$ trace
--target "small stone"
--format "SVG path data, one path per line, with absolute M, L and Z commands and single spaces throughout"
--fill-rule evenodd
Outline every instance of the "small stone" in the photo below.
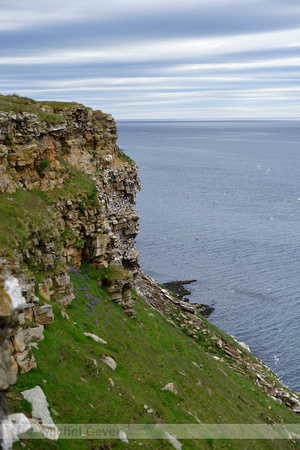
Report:
M 107 356 L 103 355 L 101 358 L 101 360 L 113 370 L 115 370 L 117 366 L 117 364 L 112 357 Z
M 192 361 L 192 364 L 199 369 L 201 369 L 202 371 L 203 367 L 202 365 L 198 365 L 196 362 Z
M 216 342 L 216 346 L 220 349 L 222 349 L 223 345 L 222 340 L 220 339 Z
M 83 334 L 88 337 L 90 337 L 97 342 L 101 343 L 102 344 L 107 344 L 107 342 L 99 337 L 99 336 L 96 335 L 88 332 L 84 332 Z
M 175 388 L 174 384 L 171 382 L 169 383 L 161 389 L 163 390 L 167 390 L 174 393 L 174 394 L 178 394 L 177 390 Z
M 251 353 L 251 351 L 249 347 L 243 342 L 238 342 L 238 343 L 242 348 L 250 353 Z
M 60 415 L 59 414 L 54 408 L 51 408 L 50 410 L 52 414 L 56 416 L 56 417 Z
M 120 430 L 119 433 L 119 439 L 123 442 L 127 444 L 129 444 L 129 442 L 127 438 L 126 433 L 122 430 Z
M 69 317 L 67 313 L 63 310 L 61 310 L 61 314 L 63 318 L 69 321 Z

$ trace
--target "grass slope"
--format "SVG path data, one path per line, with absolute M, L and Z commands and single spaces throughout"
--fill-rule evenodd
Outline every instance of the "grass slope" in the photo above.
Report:
M 67 310 L 69 321 L 62 316 L 59 305 L 54 305 L 55 323 L 45 327 L 45 340 L 39 344 L 39 349 L 33 349 L 38 368 L 18 378 L 18 382 L 7 396 L 11 412 L 30 411 L 30 405 L 22 398 L 20 391 L 40 385 L 44 391 L 51 408 L 59 413 L 58 417 L 52 416 L 56 423 L 84 423 L 97 424 L 136 423 L 197 424 L 196 417 L 203 423 L 227 424 L 242 423 L 262 424 L 279 423 L 299 423 L 300 419 L 296 414 L 271 399 L 247 377 L 236 373 L 223 363 L 214 359 L 207 352 L 209 341 L 197 342 L 183 332 L 178 326 L 174 326 L 141 299 L 136 300 L 137 320 L 130 320 L 119 306 L 111 301 L 107 292 L 97 284 L 99 273 L 86 267 L 79 271 L 71 269 L 76 298 Z M 89 439 L 85 440 L 59 440 L 55 442 L 44 440 L 32 440 L 22 441 L 31 449 L 89 449 L 112 448 L 174 448 L 167 440 L 150 440 L 130 441 L 129 445 L 117 440 L 106 440 Z M 258 448 L 275 449 L 296 448 L 297 443 L 285 440 L 179 440 L 183 443 L 183 449 L 208 448 Z M 112 356 L 118 364 L 114 372 L 100 360 L 102 355 Z M 108 345 L 103 345 L 84 335 L 85 330 L 96 334 L 106 341 Z M 173 382 L 178 394 L 161 390 L 169 382 Z M 221 335 L 217 328 L 207 322 L 207 327 L 213 334 Z M 150 413 L 144 408 L 145 404 L 152 409 Z M 202 366 L 202 370 L 194 365 L 193 361 Z M 18 442 L 13 448 L 22 448 Z

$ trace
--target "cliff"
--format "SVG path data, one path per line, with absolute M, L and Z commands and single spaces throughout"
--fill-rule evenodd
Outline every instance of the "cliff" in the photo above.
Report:
M 83 260 L 95 268 L 104 270 L 103 280 L 115 301 L 121 305 L 129 316 L 135 316 L 134 303 L 131 297 L 132 278 L 139 266 L 138 253 L 134 245 L 134 239 L 138 232 L 138 215 L 134 208 L 136 193 L 140 188 L 136 165 L 118 149 L 116 143 L 118 136 L 115 122 L 111 115 L 89 109 L 75 103 L 69 104 L 52 103 L 42 104 L 29 99 L 16 96 L 0 97 L 0 148 L 0 236 L 0 267 L 2 271 L 18 278 L 26 303 L 14 318 L 3 323 L 2 336 L 10 335 L 10 340 L 4 339 L 2 348 L 11 347 L 10 370 L 6 373 L 25 373 L 36 367 L 36 362 L 31 350 L 32 343 L 43 340 L 44 325 L 54 322 L 51 300 L 67 307 L 74 297 L 68 266 L 80 268 Z M 104 272 L 109 265 L 119 267 L 118 276 L 111 277 Z M 7 384 L 7 388 L 15 378 L 7 375 Z M 4 312 L 0 312 L 5 319 Z
M 44 299 L 56 301 L 64 306 L 68 306 L 74 297 L 67 266 L 80 267 L 83 260 L 98 269 L 105 269 L 110 265 L 116 265 L 125 269 L 118 281 L 106 281 L 115 301 L 121 304 L 129 315 L 134 315 L 133 304 L 130 294 L 132 275 L 139 266 L 138 253 L 134 245 L 134 239 L 138 231 L 138 215 L 134 208 L 136 191 L 140 189 L 136 165 L 117 148 L 116 141 L 118 136 L 114 119 L 108 114 L 86 108 L 78 104 L 39 104 L 31 100 L 15 97 L 3 97 L 2 102 L 6 102 L 8 111 L 0 112 L 0 180 L 1 204 L 1 234 L 0 251 L 1 261 L 4 267 L 19 278 L 27 303 L 23 312 L 19 314 L 20 329 L 15 330 L 13 345 L 15 361 L 24 372 L 35 366 L 34 359 L 26 354 L 27 343 L 31 341 L 34 332 L 41 340 L 43 325 L 53 322 L 52 306 L 44 304 L 36 294 L 40 294 Z M 31 323 L 35 329 L 24 327 L 26 323 Z
M 26 412 L 32 426 L 39 427 L 37 433 L 47 434 L 41 419 L 20 398 L 22 390 L 42 386 L 59 423 L 160 423 L 188 423 L 191 419 L 197 422 L 240 423 L 246 422 L 285 423 L 299 422 L 296 412 L 300 412 L 299 397 L 284 387 L 272 372 L 252 355 L 244 344 L 238 343 L 199 315 L 193 306 L 180 300 L 139 269 L 139 256 L 134 244 L 138 229 L 139 216 L 135 209 L 135 196 L 140 187 L 136 164 L 117 148 L 117 126 L 111 115 L 73 103 L 39 102 L 15 96 L 0 96 L 0 273 L 0 319 L 1 323 L 0 346 L 0 416 L 7 416 L 6 393 L 10 408 L 16 414 Z M 49 441 L 30 441 L 30 447 L 49 448 Z M 89 448 L 85 441 L 74 441 L 74 448 Z M 149 442 L 146 447 L 157 448 L 157 441 Z M 29 427 L 22 416 L 23 432 Z M 106 438 L 107 449 L 113 444 Z M 10 392 L 18 374 L 18 382 Z M 182 445 L 171 440 L 171 445 Z

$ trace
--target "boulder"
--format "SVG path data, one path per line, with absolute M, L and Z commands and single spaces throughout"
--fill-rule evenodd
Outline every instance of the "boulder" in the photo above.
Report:
M 40 342 L 44 340 L 44 333 L 43 335 L 44 330 L 44 326 L 42 325 L 38 325 L 37 327 L 29 328 L 29 333 L 30 341 Z
M 5 418 L 0 425 L 0 435 L 2 442 L 1 448 L 4 450 L 11 450 L 14 442 L 20 441 L 19 440 L 18 436 L 26 432 L 31 428 L 31 424 L 28 418 L 22 413 L 18 413 L 16 414 L 12 414 Z
M 32 427 L 35 431 L 40 432 L 47 438 L 53 440 L 57 440 L 59 436 L 59 432 L 52 419 L 48 409 L 48 403 L 45 395 L 43 391 L 39 386 L 34 387 L 34 388 L 21 392 L 24 398 L 32 404 L 32 419 L 30 420 Z
M 21 369 L 21 373 L 24 374 L 37 367 L 36 361 L 34 357 L 34 355 L 29 353 L 29 350 L 25 350 L 24 352 L 16 354 L 14 357 L 18 365 Z
M 49 324 L 54 322 L 54 317 L 52 305 L 46 304 L 42 304 L 44 305 L 36 306 L 33 308 L 34 312 L 35 322 L 40 325 Z

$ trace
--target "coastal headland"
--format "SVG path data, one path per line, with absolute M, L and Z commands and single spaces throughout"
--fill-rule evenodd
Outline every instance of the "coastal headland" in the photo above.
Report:
M 0 97 L 0 423 L 3 448 L 74 448 L 78 449 L 105 448 L 230 448 L 294 448 L 299 438 L 300 412 L 299 394 L 289 390 L 267 366 L 252 354 L 246 344 L 239 342 L 212 324 L 199 312 L 198 307 L 184 300 L 186 281 L 163 286 L 140 269 L 139 256 L 134 240 L 139 230 L 139 216 L 135 208 L 135 198 L 140 186 L 137 166 L 117 145 L 117 126 L 112 116 L 76 103 L 41 102 L 14 95 Z M 150 425 L 151 435 L 130 434 L 134 425 Z M 211 434 L 199 435 L 200 427 L 206 424 L 221 426 Z M 220 432 L 223 424 L 237 424 L 240 434 L 228 429 L 226 434 Z M 95 427 L 104 424 L 105 431 L 97 434 Z M 161 431 L 159 435 L 154 434 L 152 426 Z M 189 431 L 190 424 L 199 427 Z M 256 426 L 254 434 L 249 425 Z

